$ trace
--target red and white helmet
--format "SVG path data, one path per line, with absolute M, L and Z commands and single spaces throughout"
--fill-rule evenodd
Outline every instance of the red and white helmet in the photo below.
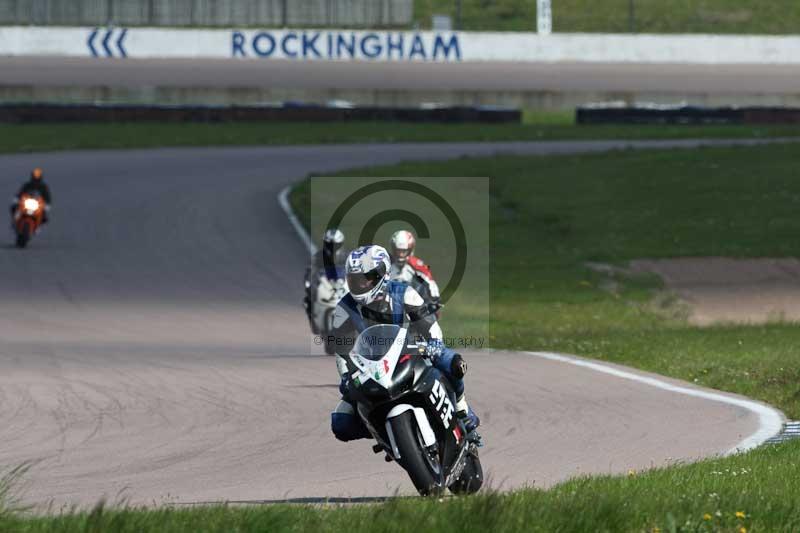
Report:
M 404 266 L 407 261 L 408 257 L 414 255 L 415 239 L 414 235 L 410 232 L 405 230 L 401 230 L 394 233 L 391 238 L 392 254 L 393 260 L 401 266 Z
M 366 305 L 372 303 L 377 297 L 381 290 L 389 279 L 390 262 L 388 253 L 383 247 L 374 245 L 360 247 L 352 251 L 348 256 L 346 264 L 346 280 L 349 292 L 357 302 Z

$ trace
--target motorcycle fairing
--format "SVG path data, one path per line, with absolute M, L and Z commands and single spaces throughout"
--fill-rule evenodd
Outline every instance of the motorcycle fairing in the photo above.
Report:
M 406 330 L 401 328 L 395 340 L 384 357 L 376 361 L 372 361 L 364 357 L 352 350 L 349 357 L 356 369 L 350 376 L 351 380 L 355 383 L 363 384 L 370 380 L 374 381 L 387 390 L 391 388 L 394 382 L 393 375 L 397 366 L 405 346 Z

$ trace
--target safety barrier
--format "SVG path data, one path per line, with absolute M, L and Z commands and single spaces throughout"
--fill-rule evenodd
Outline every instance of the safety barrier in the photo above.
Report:
M 628 107 L 593 105 L 576 109 L 576 120 L 578 124 L 800 124 L 800 108 L 782 107 L 704 107 L 700 106 L 650 107 L 634 106 Z
M 265 121 L 322 122 L 345 121 L 390 121 L 458 123 L 469 122 L 496 123 L 520 123 L 521 111 L 513 109 L 466 107 L 410 108 L 366 107 L 339 107 L 308 104 L 290 103 L 280 106 L 169 106 L 147 105 L 53 104 L 23 103 L 19 104 L 0 104 L 0 122 L 22 123 L 41 122 L 115 122 L 138 121 L 199 122 Z
M 530 62 L 682 63 L 695 64 L 800 64 L 800 38 L 770 36 L 652 35 L 555 34 L 549 36 L 521 33 L 419 32 L 409 31 L 357 31 L 336 29 L 298 30 L 243 29 L 213 30 L 115 27 L 61 28 L 39 27 L 0 27 L 0 56 L 63 56 L 86 57 L 273 59 L 304 61 L 340 60 L 458 62 L 483 61 Z

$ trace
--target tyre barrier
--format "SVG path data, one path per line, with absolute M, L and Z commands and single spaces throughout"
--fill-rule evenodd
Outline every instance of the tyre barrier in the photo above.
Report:
M 398 108 L 392 107 L 358 107 L 346 105 L 321 105 L 293 102 L 287 102 L 279 105 L 242 106 L 97 104 L 16 103 L 0 104 L 0 122 L 13 123 L 58 122 L 127 122 L 138 121 L 195 122 L 277 121 L 300 122 L 381 121 L 459 123 L 473 122 L 486 123 L 521 123 L 522 113 L 517 109 L 493 107 L 459 107 L 431 106 Z
M 691 106 L 646 106 L 590 105 L 576 108 L 576 123 L 581 124 L 703 124 L 709 125 L 718 124 L 800 124 L 800 108 L 780 107 L 713 107 Z

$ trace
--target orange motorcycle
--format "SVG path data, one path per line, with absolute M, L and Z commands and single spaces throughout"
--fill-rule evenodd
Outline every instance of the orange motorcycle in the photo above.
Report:
M 41 226 L 45 208 L 45 202 L 39 195 L 22 194 L 19 199 L 19 203 L 14 215 L 14 226 L 16 233 L 16 246 L 23 249 L 39 228 Z

